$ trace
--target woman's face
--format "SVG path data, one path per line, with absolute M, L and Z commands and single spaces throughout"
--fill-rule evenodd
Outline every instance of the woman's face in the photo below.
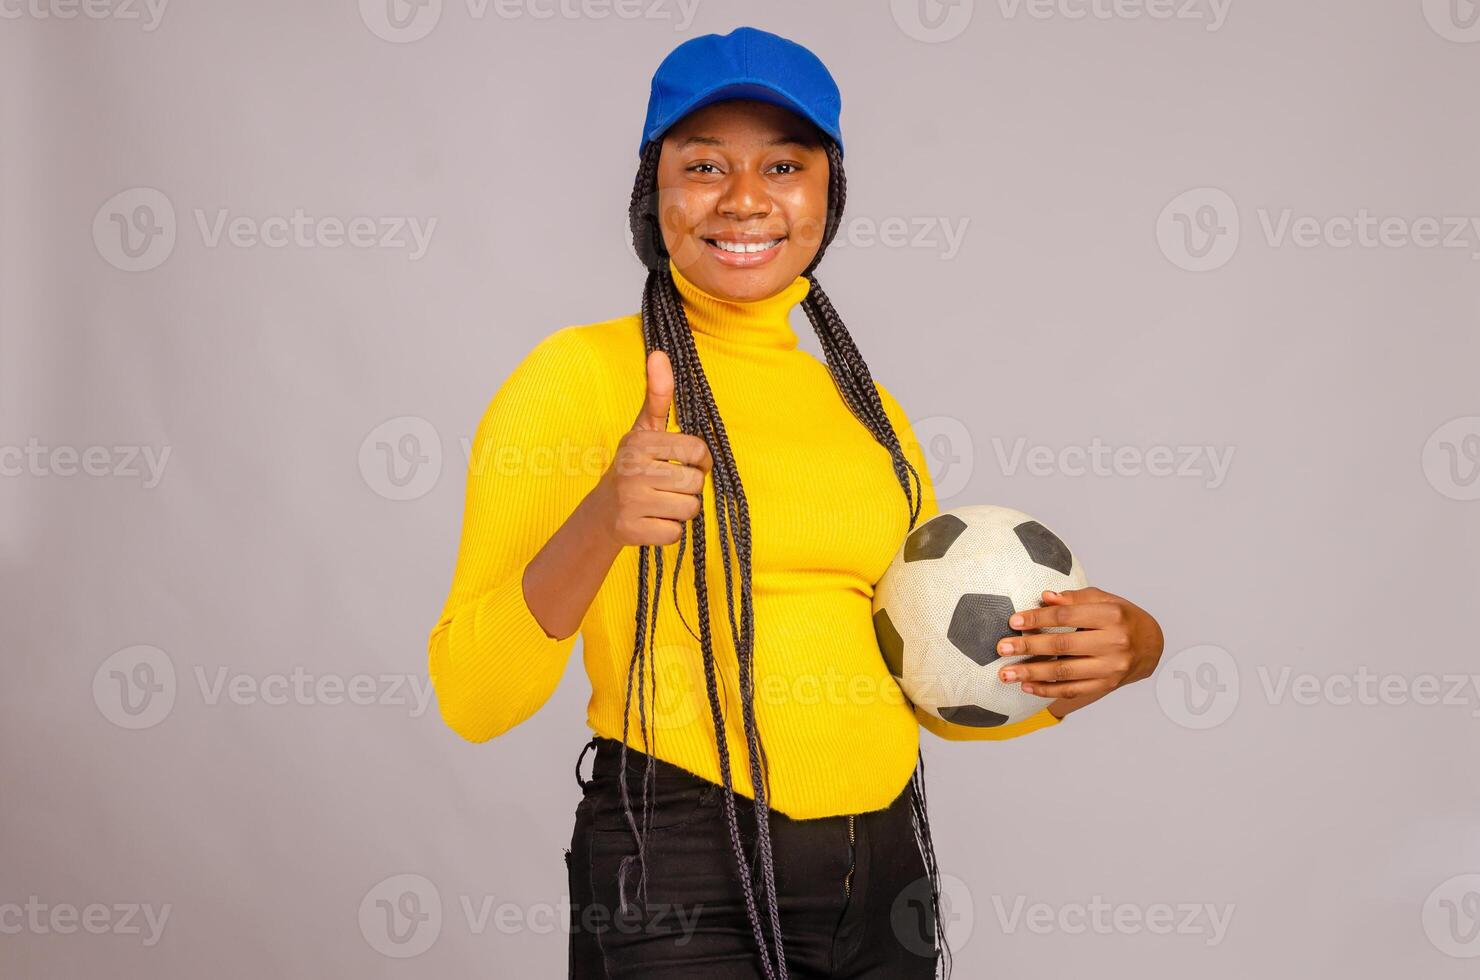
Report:
M 731 100 L 709 105 L 684 117 L 664 134 L 658 168 L 659 212 L 664 242 L 681 275 L 708 293 L 727 299 L 746 301 L 772 296 L 790 284 L 812 261 L 819 249 L 825 224 L 830 165 L 814 126 L 784 108 L 752 100 Z

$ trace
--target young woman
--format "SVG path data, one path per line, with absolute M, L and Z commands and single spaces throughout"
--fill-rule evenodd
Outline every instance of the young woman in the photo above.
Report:
M 839 226 L 846 194 L 837 87 L 813 53 L 774 34 L 743 28 L 682 43 L 655 73 L 629 213 L 635 250 L 648 271 L 639 314 L 555 331 L 529 352 L 496 393 L 474 437 L 463 535 L 450 595 L 430 641 L 430 669 L 445 722 L 470 741 L 486 741 L 528 718 L 554 691 L 579 631 L 592 690 L 587 721 L 594 734 L 575 762 L 583 793 L 567 858 L 572 906 L 569 974 L 578 978 L 931 977 L 950 960 L 938 931 L 939 885 L 924 797 L 919 727 L 948 739 L 1005 739 L 1033 731 L 1153 670 L 1163 642 L 1155 620 L 1130 602 L 1093 588 L 1052 596 L 1020 628 L 1070 624 L 1077 632 L 1010 637 L 1000 652 L 1068 655 L 1003 672 L 1054 700 L 1041 714 L 1011 727 L 973 728 L 944 722 L 908 704 L 882 661 L 871 620 L 871 591 L 910 530 L 937 513 L 929 472 L 903 410 L 868 367 L 813 273 Z M 787 315 L 799 304 L 819 337 L 826 364 L 799 349 Z M 722 595 L 726 613 L 715 630 L 709 602 Z M 594 747 L 592 778 L 581 777 L 581 759 Z

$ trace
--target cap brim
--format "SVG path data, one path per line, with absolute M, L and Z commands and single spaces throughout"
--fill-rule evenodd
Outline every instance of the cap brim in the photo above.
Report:
M 764 102 L 784 108 L 808 122 L 837 143 L 841 149 L 841 135 L 831 131 L 811 114 L 801 103 L 784 90 L 768 82 L 736 80 L 724 84 L 691 100 L 668 114 L 660 126 L 647 139 L 660 139 L 664 133 L 685 116 L 714 103 L 735 99 L 749 99 Z

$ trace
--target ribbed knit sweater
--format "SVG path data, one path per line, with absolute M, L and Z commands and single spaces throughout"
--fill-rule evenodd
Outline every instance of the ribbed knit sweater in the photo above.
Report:
M 920 726 L 951 740 L 1001 740 L 1056 723 L 1047 709 L 1018 724 L 985 729 L 953 725 L 912 707 L 886 669 L 872 624 L 872 591 L 909 531 L 908 505 L 887 451 L 849 411 L 823 362 L 800 348 L 788 316 L 811 287 L 802 276 L 773 296 L 745 304 L 711 296 L 684 278 L 670 262 L 705 372 L 726 428 L 748 502 L 751 524 L 756 719 L 769 763 L 771 805 L 796 820 L 885 808 L 904 788 L 915 768 Z M 529 718 L 555 690 L 578 636 L 549 637 L 528 609 L 522 586 L 522 570 L 597 483 L 643 402 L 645 349 L 638 315 L 561 329 L 540 340 L 499 387 L 474 434 L 463 528 L 450 594 L 429 641 L 429 667 L 444 722 L 469 741 L 484 742 Z M 664 576 L 653 656 L 657 702 L 647 704 L 653 755 L 718 784 L 722 779 L 702 657 L 697 615 L 690 539 L 673 599 L 675 544 L 664 548 Z M 639 549 L 627 546 L 616 559 L 578 630 L 591 691 L 586 720 L 594 733 L 621 741 L 628 670 L 634 647 Z M 753 798 L 711 479 L 703 489 L 710 621 L 735 790 Z M 917 527 L 938 512 L 930 475 L 911 426 L 894 397 L 875 381 L 884 408 L 923 485 Z M 634 690 L 627 743 L 644 750 Z

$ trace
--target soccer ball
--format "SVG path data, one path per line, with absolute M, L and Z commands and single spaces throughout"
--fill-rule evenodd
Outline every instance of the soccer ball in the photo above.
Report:
M 1022 634 L 1007 624 L 1012 613 L 1042 605 L 1040 592 L 1083 588 L 1088 584 L 1080 563 L 1059 537 L 1039 522 L 1018 511 L 994 505 L 970 505 L 943 512 L 912 531 L 876 586 L 873 598 L 873 618 L 881 652 L 890 671 L 913 704 L 946 721 L 972 727 L 994 727 L 1023 720 L 1050 703 L 1052 699 L 1023 693 L 1020 682 L 1003 683 L 998 676 L 1004 665 L 1053 658 L 997 655 L 996 646 L 1004 636 Z M 1073 627 L 1054 627 L 1044 631 L 1072 631 Z

